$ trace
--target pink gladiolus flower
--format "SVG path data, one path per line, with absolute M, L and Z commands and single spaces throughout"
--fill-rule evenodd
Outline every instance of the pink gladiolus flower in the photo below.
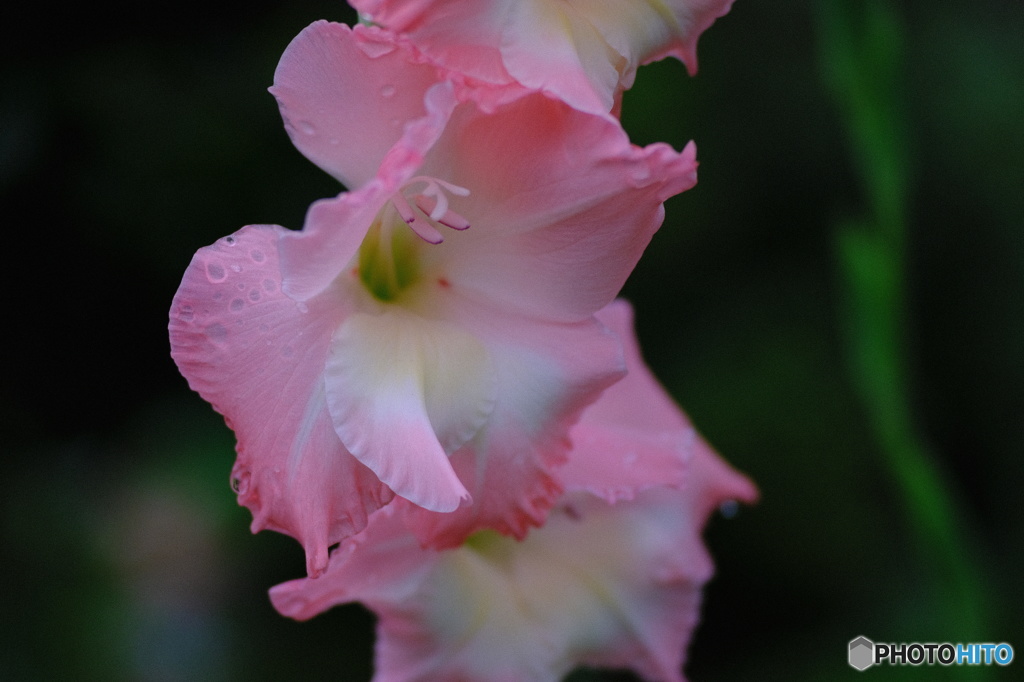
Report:
M 622 91 L 632 86 L 637 66 L 672 55 L 684 61 L 691 75 L 697 72 L 696 44 L 700 35 L 719 17 L 729 12 L 733 0 L 636 0 L 625 4 L 622 0 L 352 0 L 352 4 L 373 22 L 410 37 L 434 62 L 489 83 L 502 84 L 517 82 L 530 89 L 543 90 L 586 112 L 605 114 L 613 110 Z
M 699 617 L 701 590 L 714 568 L 699 535 L 710 513 L 725 500 L 753 501 L 758 493 L 752 484 L 722 461 L 694 431 L 687 420 L 642 365 L 629 329 L 625 331 L 631 374 L 592 406 L 572 434 L 585 451 L 573 450 L 573 461 L 600 463 L 580 480 L 568 471 L 568 489 L 544 526 L 520 541 L 485 530 L 458 548 L 439 551 L 422 547 L 409 532 L 396 505 L 376 513 L 363 533 L 339 545 L 323 578 L 287 582 L 270 590 L 273 603 L 282 614 L 305 620 L 337 604 L 361 600 L 379 616 L 375 682 L 441 680 L 485 682 L 558 680 L 577 665 L 630 668 L 649 680 L 681 681 L 686 646 Z M 650 487 L 615 505 L 585 490 L 613 489 L 627 459 L 644 468 L 659 469 L 670 459 L 682 460 L 682 447 L 691 455 L 685 487 Z M 602 315 L 616 328 L 628 323 L 628 309 L 619 303 Z M 622 435 L 633 426 L 639 439 L 632 444 Z M 664 427 L 660 434 L 643 432 Z
M 419 525 L 423 542 L 455 546 L 481 527 L 522 537 L 529 526 L 540 524 L 562 490 L 554 471 L 566 458 L 568 429 L 585 406 L 622 374 L 620 344 L 593 316 L 619 289 L 662 220 L 664 199 L 695 184 L 694 146 L 679 153 L 662 144 L 634 148 L 616 123 L 526 90 L 499 105 L 478 106 L 404 42 L 379 29 L 317 22 L 295 39 L 279 63 L 274 87 L 289 132 L 300 151 L 351 189 L 311 207 L 301 233 L 274 226 L 251 226 L 196 253 L 173 303 L 170 327 L 173 357 L 193 388 L 223 413 L 238 437 L 238 457 L 233 473 L 240 501 L 254 511 L 253 531 L 268 528 L 288 533 L 304 544 L 310 576 L 325 569 L 328 546 L 364 528 L 368 515 L 388 502 L 394 493 L 425 510 L 445 513 L 443 522 L 431 515 Z

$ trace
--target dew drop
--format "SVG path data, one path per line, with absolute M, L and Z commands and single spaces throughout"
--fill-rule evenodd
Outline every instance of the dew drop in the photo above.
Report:
M 233 236 L 229 236 L 224 239 L 225 243 L 229 246 L 233 246 L 236 244 L 236 240 Z
M 357 42 L 358 47 L 369 57 L 375 59 L 384 56 L 393 52 L 396 48 L 394 44 L 382 42 L 378 42 L 371 39 L 361 40 Z
M 239 282 L 236 286 L 239 291 L 244 291 L 245 287 L 246 287 L 245 283 Z
M 251 476 L 247 470 L 242 470 L 236 475 L 232 476 L 231 481 L 231 487 L 234 492 L 239 495 L 245 494 L 248 490 Z
M 726 500 L 719 505 L 719 512 L 725 519 L 732 519 L 739 513 L 739 503 L 735 500 Z
M 265 256 L 263 252 L 255 248 L 250 254 L 251 260 L 256 263 L 261 263 L 265 261 Z
M 386 85 L 381 88 L 381 95 L 386 98 L 389 98 L 394 96 L 396 92 L 395 86 L 391 85 Z
M 303 133 L 311 136 L 316 134 L 316 130 L 314 126 L 310 122 L 306 121 L 299 122 L 299 126 Z
M 222 282 L 227 278 L 227 274 L 223 266 L 217 263 L 211 263 L 206 264 L 206 273 L 208 278 L 211 283 L 218 283 Z
M 243 300 L 239 298 L 235 298 L 230 302 L 229 307 L 232 312 L 239 312 L 243 309 L 245 304 Z
M 633 169 L 631 173 L 633 180 L 639 183 L 645 183 L 651 178 L 651 170 L 646 165 L 639 165 Z
M 299 302 L 295 305 L 300 313 L 307 313 L 308 311 L 308 305 L 304 302 Z
M 252 289 L 249 293 L 248 298 L 254 303 L 260 300 L 261 296 L 259 289 Z
M 242 270 L 241 266 L 237 264 L 234 264 L 230 266 L 230 267 L 233 272 L 238 273 L 242 271 Z
M 216 323 L 209 326 L 205 329 L 207 336 L 213 341 L 220 342 L 226 339 L 227 335 L 227 330 L 223 325 Z

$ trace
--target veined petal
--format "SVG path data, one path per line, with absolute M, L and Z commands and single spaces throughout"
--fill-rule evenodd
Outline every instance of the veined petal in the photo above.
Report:
M 487 349 L 475 338 L 455 327 L 396 310 L 389 310 L 377 315 L 361 313 L 352 316 L 335 332 L 326 369 L 327 399 L 338 435 L 349 450 L 396 493 L 423 508 L 438 512 L 451 512 L 470 496 L 449 462 L 448 455 L 473 437 L 492 411 L 494 398 L 494 375 Z
M 307 158 L 351 189 L 357 188 L 375 176 L 385 154 L 401 139 L 406 123 L 425 116 L 424 95 L 438 79 L 432 66 L 413 64 L 410 48 L 379 28 L 358 26 L 353 29 L 341 24 L 318 21 L 303 30 L 286 49 L 275 72 L 274 86 L 270 90 L 278 101 L 286 129 L 294 144 Z
M 296 537 L 306 550 L 309 575 L 317 575 L 326 566 L 328 546 L 364 528 L 368 514 L 389 501 L 393 495 L 374 474 L 348 453 L 334 432 L 324 395 L 323 370 L 332 333 L 350 309 L 342 298 L 318 298 L 301 305 L 282 294 L 276 242 L 287 231 L 277 226 L 250 226 L 197 252 L 172 303 L 169 326 L 172 356 L 191 387 L 223 414 L 238 438 L 238 457 L 231 477 L 241 502 L 253 512 L 252 532 L 270 528 Z

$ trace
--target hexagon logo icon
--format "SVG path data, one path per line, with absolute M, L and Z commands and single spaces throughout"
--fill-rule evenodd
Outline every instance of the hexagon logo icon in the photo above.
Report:
M 864 671 L 874 663 L 873 659 L 874 655 L 874 643 L 862 635 L 849 642 L 849 652 L 848 656 L 849 665 L 859 671 Z

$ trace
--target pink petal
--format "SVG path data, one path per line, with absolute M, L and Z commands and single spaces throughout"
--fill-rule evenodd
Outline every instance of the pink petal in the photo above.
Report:
M 423 579 L 436 562 L 437 554 L 421 547 L 407 530 L 402 520 L 390 506 L 372 515 L 364 532 L 343 541 L 332 553 L 328 572 L 319 579 L 300 579 L 277 585 L 269 591 L 273 605 L 282 614 L 298 620 L 306 620 L 332 607 L 358 599 L 373 604 L 402 601 L 415 593 Z
M 238 456 L 232 475 L 241 502 L 253 512 L 253 532 L 270 528 L 296 537 L 306 550 L 309 575 L 319 574 L 326 564 L 328 546 L 364 528 L 368 514 L 388 502 L 393 494 L 371 472 L 348 453 L 335 434 L 325 400 L 322 375 L 331 335 L 350 308 L 335 297 L 321 297 L 300 305 L 282 294 L 277 249 L 278 238 L 287 231 L 277 226 L 250 226 L 197 252 L 173 301 L 169 326 L 173 358 L 191 387 L 223 414 L 238 438 Z
M 371 17 L 373 21 L 396 33 L 408 35 L 421 51 L 446 68 L 492 84 L 506 85 L 512 81 L 504 66 L 498 49 L 501 39 L 501 28 L 515 0 L 503 0 L 479 2 L 471 8 L 464 0 L 407 0 L 401 3 L 390 0 L 354 0 L 350 3 L 363 14 Z
M 298 300 L 306 300 L 322 292 L 351 262 L 378 211 L 414 174 L 423 161 L 423 155 L 436 141 L 456 104 L 451 84 L 441 83 L 430 88 L 425 95 L 426 116 L 406 124 L 402 138 L 381 158 L 377 176 L 358 189 L 331 199 L 319 200 L 309 208 L 302 232 L 289 233 L 282 239 L 281 248 L 282 269 L 285 275 L 284 288 L 288 295 Z
M 686 468 L 699 435 L 658 382 L 643 361 L 633 327 L 632 309 L 626 301 L 619 299 L 597 313 L 597 318 L 617 334 L 623 344 L 628 375 L 605 391 L 595 404 L 588 408 L 572 431 L 573 450 L 567 464 L 559 472 L 568 490 L 585 490 L 613 502 L 620 499 L 631 499 L 641 490 L 656 486 L 681 486 L 685 478 Z
M 620 75 L 616 69 L 621 57 L 610 48 L 590 22 L 569 3 L 554 3 L 544 0 L 522 0 L 513 4 L 503 27 L 500 48 L 504 65 L 515 80 L 529 88 L 549 93 L 577 109 L 594 114 L 606 114 L 611 110 Z
M 488 418 L 493 406 L 494 379 L 487 351 L 478 340 L 458 329 L 393 309 L 377 315 L 357 314 L 348 319 L 335 333 L 326 369 L 327 398 L 337 433 L 347 448 L 397 494 L 422 507 L 437 512 L 451 512 L 470 496 L 450 465 L 447 454 L 464 445 Z
M 351 29 L 345 25 L 318 21 L 301 32 L 286 49 L 277 68 L 271 93 L 277 98 L 288 133 L 296 147 L 309 159 L 351 189 L 361 186 L 376 174 L 382 159 L 401 137 L 406 123 L 426 116 L 424 97 L 429 87 L 437 82 L 435 68 L 413 64 L 410 48 L 380 29 L 361 26 Z
M 454 208 L 473 225 L 458 241 L 450 236 L 436 252 L 448 279 L 463 285 L 503 307 L 533 315 L 568 321 L 585 319 L 614 298 L 662 221 L 664 200 L 696 183 L 695 149 L 691 144 L 681 154 L 660 143 L 643 149 L 632 146 L 619 126 L 603 118 L 584 114 L 546 97 L 534 95 L 522 98 L 489 115 L 461 106 L 425 163 L 423 173 L 438 176 L 470 190 L 469 197 L 459 198 Z
M 574 0 L 570 2 L 552 2 L 548 0 L 354 0 L 353 5 L 382 25 L 409 37 L 432 62 L 476 80 L 503 87 L 512 79 L 531 89 L 545 92 L 582 111 L 605 116 L 616 110 L 623 90 L 632 86 L 638 65 L 673 55 L 683 60 L 692 76 L 697 70 L 696 47 L 699 36 L 730 8 L 732 0 L 637 0 L 624 9 L 621 0 Z
M 450 291 L 450 296 L 436 307 L 435 314 L 478 338 L 486 347 L 494 367 L 498 392 L 493 412 L 484 430 L 450 458 L 456 471 L 474 499 L 472 504 L 445 515 L 418 511 L 409 513 L 421 541 L 438 547 L 456 546 L 477 529 L 490 528 L 522 538 L 530 527 L 540 525 L 562 489 L 554 470 L 563 464 L 569 447 L 568 431 L 583 410 L 607 387 L 622 376 L 621 350 L 618 341 L 593 319 L 576 323 L 547 322 L 484 305 Z
M 659 60 L 668 56 L 675 56 L 684 62 L 690 75 L 696 75 L 698 68 L 697 53 L 697 42 L 702 33 L 710 27 L 716 19 L 728 13 L 734 0 L 674 0 L 670 4 L 670 9 L 675 16 L 677 24 L 675 36 L 666 44 L 652 45 L 639 56 L 640 63 L 644 64 Z

